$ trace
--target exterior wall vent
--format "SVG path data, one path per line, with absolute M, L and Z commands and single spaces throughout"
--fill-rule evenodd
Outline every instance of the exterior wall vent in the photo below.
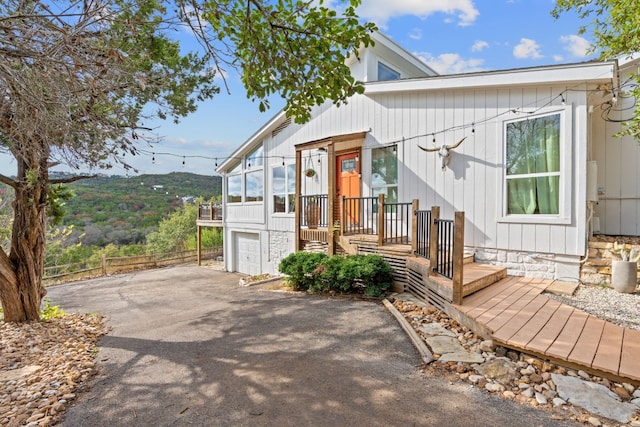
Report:
M 272 132 L 272 137 L 274 137 L 284 130 L 287 127 L 291 124 L 291 118 L 287 118 L 286 120 L 275 129 Z

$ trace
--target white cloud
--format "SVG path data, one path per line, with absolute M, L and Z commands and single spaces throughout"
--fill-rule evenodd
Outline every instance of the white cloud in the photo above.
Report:
M 415 40 L 421 40 L 422 38 L 422 30 L 418 28 L 414 28 L 408 36 L 412 39 Z
M 481 66 L 485 60 L 473 58 L 465 59 L 458 54 L 454 53 L 445 53 L 434 57 L 433 55 L 427 52 L 414 52 L 415 55 L 437 72 L 444 75 L 449 74 L 455 74 L 482 71 L 487 70 Z
M 476 40 L 472 46 L 471 50 L 474 52 L 479 52 L 488 47 L 489 45 L 486 41 L 480 40 Z
M 384 29 L 388 20 L 397 17 L 407 15 L 413 15 L 424 19 L 436 13 L 442 13 L 455 16 L 459 26 L 466 26 L 471 25 L 476 19 L 480 12 L 474 7 L 473 0 L 441 0 L 437 1 L 429 0 L 368 0 L 363 2 L 357 10 L 359 16 L 371 20 Z
M 536 41 L 531 39 L 525 38 L 521 38 L 519 44 L 515 46 L 513 50 L 513 54 L 516 58 L 521 59 L 539 59 L 543 57 L 540 51 L 540 47 Z
M 582 37 L 577 35 L 569 35 L 567 36 L 561 36 L 560 41 L 563 45 L 564 50 L 570 53 L 571 57 L 582 58 L 588 56 L 587 52 L 590 46 L 589 41 Z
M 557 55 L 553 55 L 553 60 L 557 62 L 561 62 L 564 61 L 564 57 L 562 55 L 556 54 Z

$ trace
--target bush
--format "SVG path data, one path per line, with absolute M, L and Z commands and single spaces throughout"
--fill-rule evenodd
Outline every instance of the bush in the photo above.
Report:
M 280 272 L 287 275 L 289 285 L 295 290 L 307 290 L 311 287 L 315 288 L 315 284 L 319 272 L 316 271 L 319 264 L 327 258 L 327 255 L 323 253 L 315 253 L 300 251 L 291 254 L 281 260 L 278 268 Z
M 308 290 L 312 292 L 325 292 L 332 291 L 340 293 L 363 293 L 368 296 L 382 296 L 387 289 L 391 286 L 393 270 L 381 256 L 375 255 L 350 255 L 346 256 L 335 255 L 329 258 L 325 255 L 305 252 L 297 252 L 283 259 L 279 266 L 279 271 L 289 276 L 289 284 L 296 290 Z

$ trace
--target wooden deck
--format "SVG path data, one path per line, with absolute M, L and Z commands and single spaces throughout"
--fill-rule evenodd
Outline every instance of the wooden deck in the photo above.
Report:
M 564 365 L 580 369 L 621 381 L 640 383 L 640 331 L 621 327 L 593 316 L 552 299 L 541 293 L 552 283 L 548 280 L 509 276 L 491 286 L 464 298 L 463 305 L 452 305 L 468 321 L 475 323 L 479 329 L 486 330 L 497 344 L 536 355 Z

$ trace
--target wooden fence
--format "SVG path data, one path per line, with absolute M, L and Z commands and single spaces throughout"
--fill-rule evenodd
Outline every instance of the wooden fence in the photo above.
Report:
M 103 276 L 136 270 L 149 269 L 197 261 L 197 250 L 185 251 L 160 254 L 140 255 L 124 257 L 107 257 L 103 256 L 102 259 L 49 267 L 45 267 L 44 271 L 43 282 L 46 285 L 56 284 L 71 281 Z M 223 254 L 222 246 L 213 248 L 206 248 L 202 250 L 202 259 L 213 259 Z

